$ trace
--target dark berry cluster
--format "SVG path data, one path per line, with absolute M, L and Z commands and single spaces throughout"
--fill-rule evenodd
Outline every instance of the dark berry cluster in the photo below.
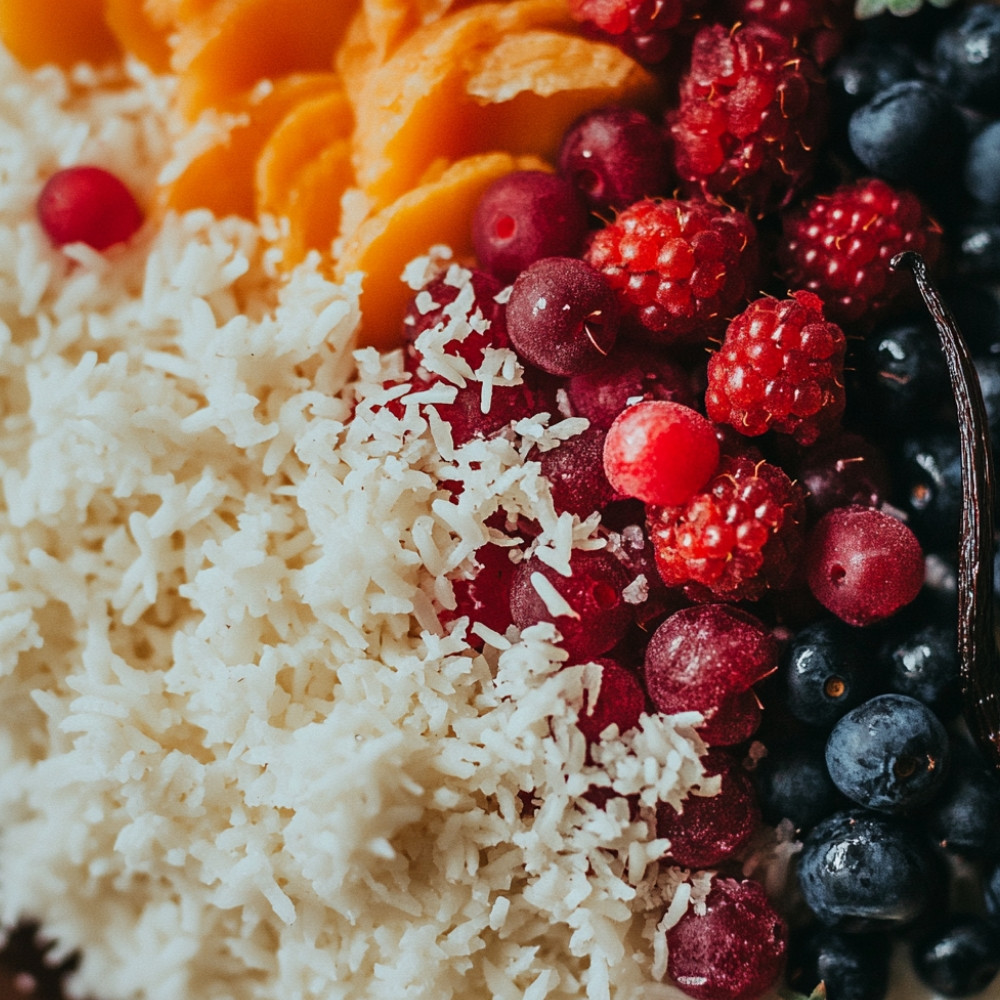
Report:
M 962 733 L 955 591 L 963 481 L 955 404 L 936 331 L 897 255 L 917 251 L 953 302 L 973 348 L 992 432 L 1000 437 L 1000 303 L 982 283 L 1000 281 L 1000 146 L 1000 7 L 981 4 L 958 10 L 852 24 L 845 0 L 647 4 L 625 0 L 578 0 L 571 9 L 593 29 L 650 63 L 671 52 L 660 110 L 614 107 L 591 110 L 569 130 L 551 171 L 524 171 L 498 181 L 484 195 L 471 225 L 476 252 L 467 281 L 450 270 L 419 293 L 408 317 L 406 366 L 413 390 L 448 390 L 447 401 L 432 403 L 457 444 L 508 432 L 513 421 L 542 412 L 587 419 L 589 429 L 546 452 L 533 451 L 557 512 L 593 522 L 604 547 L 574 550 L 567 575 L 532 551 L 537 525 L 496 516 L 490 524 L 507 538 L 481 548 L 474 571 L 454 581 L 455 604 L 442 619 L 467 618 L 499 633 L 550 621 L 571 664 L 599 663 L 603 682 L 577 721 L 590 746 L 636 727 L 643 713 L 699 712 L 706 773 L 718 779 L 719 794 L 658 807 L 649 828 L 668 842 L 666 862 L 712 873 L 710 894 L 667 932 L 669 976 L 689 995 L 707 1000 L 754 1000 L 780 977 L 807 993 L 824 980 L 828 996 L 880 1000 L 887 988 L 889 944 L 907 935 L 918 975 L 943 996 L 968 996 L 1000 968 L 1000 781 Z M 802 841 L 795 898 L 769 902 L 741 868 L 752 840 L 778 825 Z M 491 383 L 496 359 L 514 352 L 520 377 Z

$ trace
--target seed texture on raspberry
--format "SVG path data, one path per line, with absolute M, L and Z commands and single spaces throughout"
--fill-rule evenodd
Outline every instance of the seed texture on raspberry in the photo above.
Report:
M 724 5 L 729 23 L 761 22 L 788 38 L 793 39 L 821 67 L 826 66 L 841 50 L 853 20 L 853 3 L 848 0 L 728 0 Z
M 731 29 L 718 23 L 701 28 L 694 38 L 690 68 L 681 82 L 679 106 L 668 115 L 676 171 L 688 192 L 718 198 L 760 215 L 787 204 L 811 176 L 820 144 L 825 136 L 827 117 L 825 82 L 814 62 L 789 39 L 758 21 Z
M 603 453 L 604 471 L 611 485 L 622 495 L 639 499 L 647 503 L 667 505 L 683 503 L 705 484 L 715 469 L 719 459 L 719 446 L 712 423 L 695 410 L 676 402 L 665 400 L 645 400 L 628 407 L 614 421 L 605 438 Z
M 919 252 L 932 267 L 941 251 L 941 230 L 914 193 L 896 189 L 883 180 L 868 178 L 841 185 L 828 194 L 819 195 L 797 210 L 783 214 L 783 234 L 777 249 L 780 274 L 790 287 L 814 291 L 823 301 L 827 318 L 844 325 L 862 321 L 869 324 L 912 291 L 912 281 L 904 271 L 894 271 L 889 264 L 895 255 L 907 250 Z
M 808 584 L 816 599 L 849 625 L 864 626 L 888 617 L 912 601 L 920 591 L 925 575 L 924 555 L 919 542 L 908 526 L 884 511 L 861 505 L 831 510 L 819 520 L 809 534 L 805 557 L 805 568 Z
M 569 9 L 574 18 L 606 38 L 637 60 L 650 64 L 662 62 L 674 46 L 676 39 L 690 36 L 706 3 L 701 0 L 617 0 L 569 0 Z
M 805 516 L 804 492 L 780 467 L 748 455 L 724 455 L 708 484 L 684 504 L 648 508 L 648 526 L 660 574 L 667 586 L 681 586 L 692 600 L 758 600 L 770 589 L 780 589 L 790 582 L 802 550 Z
M 709 360 L 705 410 L 713 421 L 729 424 L 746 436 L 756 436 L 771 430 L 792 436 L 800 445 L 809 445 L 838 426 L 846 403 L 842 378 L 846 343 L 842 329 L 824 318 L 821 300 L 813 293 L 798 291 L 785 301 L 767 297 L 755 301 L 729 324 L 720 350 Z
M 620 298 L 624 315 L 644 340 L 667 344 L 702 342 L 724 330 L 728 317 L 734 315 L 756 292 L 761 271 L 756 229 L 745 213 L 700 200 L 642 199 L 621 212 L 615 221 L 593 235 L 584 257 L 606 276 Z

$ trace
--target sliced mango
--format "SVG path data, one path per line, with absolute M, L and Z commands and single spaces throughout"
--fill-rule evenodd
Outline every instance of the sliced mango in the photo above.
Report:
M 358 97 L 355 166 L 358 182 L 377 211 L 411 188 L 431 163 L 442 158 L 451 162 L 476 153 L 505 147 L 516 153 L 552 157 L 566 128 L 581 111 L 596 104 L 620 101 L 640 103 L 655 94 L 656 82 L 648 72 L 612 45 L 577 37 L 564 0 L 516 0 L 506 3 L 481 3 L 448 16 L 411 34 L 391 58 L 372 72 Z
M 173 21 L 157 15 L 155 9 L 143 0 L 104 0 L 104 15 L 107 24 L 117 39 L 122 48 L 146 64 L 157 73 L 165 73 L 169 70 L 170 58 L 169 33 Z
M 298 74 L 278 79 L 272 88 L 262 94 L 255 91 L 243 94 L 240 101 L 230 101 L 233 111 L 247 115 L 244 123 L 233 126 L 226 139 L 197 156 L 165 190 L 166 206 L 181 212 L 196 208 L 210 208 L 217 216 L 238 215 L 250 219 L 256 218 L 256 163 L 261 152 L 274 130 L 290 111 L 305 100 L 340 90 L 338 77 L 331 71 L 326 73 Z
M 272 133 L 258 156 L 255 173 L 256 207 L 258 215 L 268 214 L 288 220 L 288 232 L 282 243 L 285 264 L 291 265 L 299 262 L 311 248 L 328 252 L 340 226 L 342 195 L 353 182 L 350 139 L 354 122 L 352 107 L 343 91 L 335 90 L 302 102 L 290 111 Z
M 0 43 L 26 68 L 32 69 L 51 63 L 66 68 L 82 62 L 98 65 L 120 58 L 122 51 L 118 40 L 104 20 L 104 0 L 0 0 Z
M 448 166 L 441 175 L 407 192 L 389 206 L 367 220 L 345 242 L 336 270 L 338 281 L 353 271 L 363 271 L 361 344 L 385 350 L 397 347 L 401 340 L 403 315 L 412 292 L 400 279 L 408 263 L 437 244 L 448 245 L 460 257 L 472 255 L 470 221 L 475 204 L 488 185 L 501 176 L 519 169 L 552 169 L 537 157 L 515 157 L 505 152 L 472 155 Z
M 180 22 L 171 66 L 180 75 L 179 104 L 184 114 L 192 120 L 208 107 L 228 109 L 232 101 L 261 81 L 298 73 L 328 70 L 333 66 L 334 56 L 360 0 L 217 0 L 198 14 Z

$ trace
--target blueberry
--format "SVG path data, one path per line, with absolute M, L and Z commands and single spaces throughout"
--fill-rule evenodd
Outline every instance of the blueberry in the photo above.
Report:
M 1000 355 L 1000 296 L 992 289 L 976 281 L 957 278 L 941 282 L 939 287 L 970 349 L 974 356 Z
M 986 357 L 975 357 L 974 362 L 986 410 L 992 446 L 995 454 L 1000 446 L 1000 356 L 994 355 Z
M 872 692 L 875 674 L 872 657 L 862 649 L 857 631 L 838 620 L 820 620 L 801 629 L 790 640 L 780 667 L 779 679 L 782 684 L 788 709 L 798 719 L 811 725 L 828 728 L 850 709 L 862 703 Z
M 827 1000 L 883 1000 L 888 990 L 890 943 L 883 935 L 863 934 L 850 934 L 824 927 L 808 929 L 794 936 L 791 941 L 787 983 L 795 990 L 808 995 L 822 982 Z
M 830 68 L 826 79 L 833 111 L 846 119 L 850 113 L 893 84 L 919 76 L 915 55 L 907 45 L 898 42 L 886 43 L 870 38 L 864 38 L 842 53 Z
M 958 540 L 963 502 L 960 447 L 957 432 L 942 428 L 932 428 L 924 432 L 907 437 L 899 447 L 898 460 L 893 476 L 896 493 L 896 505 L 906 513 L 908 524 L 924 545 L 932 548 L 936 545 L 954 546 Z
M 875 697 L 844 715 L 833 728 L 827 740 L 826 759 L 831 778 L 840 790 L 852 800 L 867 808 L 889 813 L 900 813 L 928 803 L 939 790 L 945 780 L 950 753 L 949 737 L 942 724 L 927 706 L 905 695 L 885 694 Z
M 960 116 L 945 91 L 923 80 L 905 80 L 880 91 L 866 104 L 854 111 L 849 120 L 848 135 L 851 150 L 866 169 L 892 182 L 925 188 L 946 177 L 957 165 L 959 152 L 964 146 L 965 129 Z
M 847 810 L 836 813 L 819 823 L 805 836 L 798 863 L 798 880 L 805 902 L 820 921 L 828 926 L 850 932 L 870 932 L 904 927 L 915 923 L 933 906 L 940 902 L 944 880 L 939 864 L 928 841 L 917 829 L 898 819 L 862 810 Z
M 964 171 L 964 183 L 969 194 L 978 201 L 991 206 L 1000 206 L 1000 121 L 995 121 L 985 127 L 974 136 L 967 149 Z
M 990 3 L 980 3 L 969 7 L 955 23 L 939 34 L 934 51 L 934 72 L 939 83 L 948 89 L 957 101 L 990 114 L 1000 114 L 1000 7 Z
M 951 998 L 968 997 L 981 992 L 993 981 L 1000 969 L 1000 935 L 984 918 L 971 914 L 954 914 L 912 943 L 913 967 L 919 978 L 938 995 Z
M 807 830 L 833 812 L 846 807 L 848 803 L 833 783 L 827 770 L 821 740 L 812 740 L 767 745 L 767 755 L 760 760 L 752 773 L 763 818 L 767 824 L 776 825 L 785 819 L 789 819 L 797 830 Z
M 956 244 L 953 250 L 953 261 L 956 273 L 971 280 L 988 281 L 995 282 L 1000 280 L 1000 219 L 995 221 L 986 219 L 966 223 L 959 227 Z
M 946 622 L 930 621 L 917 626 L 910 615 L 905 615 L 897 621 L 891 623 L 880 646 L 879 659 L 884 672 L 885 687 L 891 692 L 912 697 L 931 707 L 940 718 L 953 718 L 960 710 L 960 675 L 955 621 Z
M 1000 777 L 981 757 L 974 749 L 959 745 L 945 786 L 928 808 L 922 819 L 933 836 L 946 848 L 958 854 L 971 859 L 994 858 L 1000 855 Z
M 988 868 L 983 877 L 983 899 L 985 906 L 986 916 L 993 925 L 1000 929 L 1000 861 Z

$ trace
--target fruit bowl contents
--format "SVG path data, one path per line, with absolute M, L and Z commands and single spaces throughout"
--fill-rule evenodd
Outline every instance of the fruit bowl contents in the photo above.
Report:
M 384 997 L 561 1000 L 761 1000 L 800 994 L 847 1000 L 1000 995 L 1000 690 L 995 647 L 992 458 L 1000 417 L 1000 6 L 740 0 L 208 0 L 71 0 L 54 20 L 47 4 L 0 0 L 0 576 L 0 803 L 0 923 L 6 936 L 0 991 L 41 1000 L 323 1000 Z

